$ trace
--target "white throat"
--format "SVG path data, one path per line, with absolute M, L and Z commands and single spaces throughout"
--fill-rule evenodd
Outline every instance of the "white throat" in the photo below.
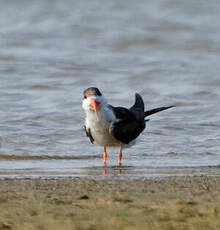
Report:
M 120 145 L 119 141 L 118 141 L 110 134 L 109 129 L 112 123 L 116 121 L 117 120 L 114 113 L 108 105 L 106 100 L 102 97 L 100 98 L 102 99 L 96 97 L 95 101 L 96 100 L 100 103 L 97 111 L 98 119 L 97 119 L 95 111 L 90 108 L 91 101 L 95 99 L 92 98 L 90 101 L 90 98 L 84 99 L 83 103 L 83 107 L 85 111 L 86 115 L 85 126 L 86 124 L 87 129 L 90 129 L 92 135 L 96 143 L 102 146 L 118 146 Z

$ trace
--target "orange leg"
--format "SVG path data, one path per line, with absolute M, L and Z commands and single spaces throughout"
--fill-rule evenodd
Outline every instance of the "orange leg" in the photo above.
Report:
M 118 161 L 118 165 L 121 166 L 122 154 L 122 148 L 120 148 L 120 151 Z
M 103 158 L 104 166 L 106 166 L 107 157 L 107 153 L 106 148 L 105 146 L 104 149 Z

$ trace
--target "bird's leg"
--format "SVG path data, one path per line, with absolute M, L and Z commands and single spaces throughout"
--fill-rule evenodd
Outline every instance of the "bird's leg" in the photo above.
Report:
M 106 166 L 107 157 L 107 153 L 106 148 L 105 146 L 104 149 L 103 158 L 104 166 Z
M 122 154 L 122 147 L 120 147 L 120 151 L 118 161 L 118 165 L 121 166 Z

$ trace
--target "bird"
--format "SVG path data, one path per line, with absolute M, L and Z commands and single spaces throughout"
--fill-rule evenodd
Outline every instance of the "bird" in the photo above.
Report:
M 145 118 L 158 112 L 172 108 L 174 105 L 169 106 L 165 107 L 160 107 L 150 110 L 145 111 L 144 107 L 144 103 L 142 98 L 140 94 L 136 93 L 135 96 L 135 101 L 132 107 L 128 108 L 120 107 L 115 107 L 109 104 L 98 88 L 94 87 L 90 87 L 83 91 L 83 96 L 82 107 L 85 112 L 85 119 L 84 128 L 87 136 L 92 144 L 96 143 L 97 144 L 104 147 L 103 158 L 103 162 L 105 167 L 107 164 L 107 147 L 119 147 L 120 149 L 118 159 L 118 166 L 122 166 L 122 150 L 135 144 L 136 138 L 142 133 L 146 126 L 146 122 L 150 120 Z

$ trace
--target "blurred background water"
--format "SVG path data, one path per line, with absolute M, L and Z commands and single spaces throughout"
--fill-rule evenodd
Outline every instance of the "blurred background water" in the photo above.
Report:
M 152 116 L 146 129 L 135 146 L 124 151 L 123 165 L 136 169 L 151 169 L 187 167 L 220 166 L 220 105 L 220 5 L 218 0 L 203 1 L 190 0 L 180 1 L 172 0 L 104 1 L 98 0 L 90 1 L 26 0 L 14 1 L 0 0 L 0 168 L 0 172 L 26 170 L 26 174 L 32 171 L 75 172 L 87 172 L 102 166 L 102 147 L 90 144 L 83 130 L 84 114 L 81 107 L 82 93 L 87 87 L 94 86 L 98 87 L 111 104 L 129 107 L 133 104 L 135 91 L 142 95 L 148 109 L 165 105 L 178 104 L 177 108 Z M 117 165 L 118 149 L 109 149 L 108 163 L 111 167 Z

